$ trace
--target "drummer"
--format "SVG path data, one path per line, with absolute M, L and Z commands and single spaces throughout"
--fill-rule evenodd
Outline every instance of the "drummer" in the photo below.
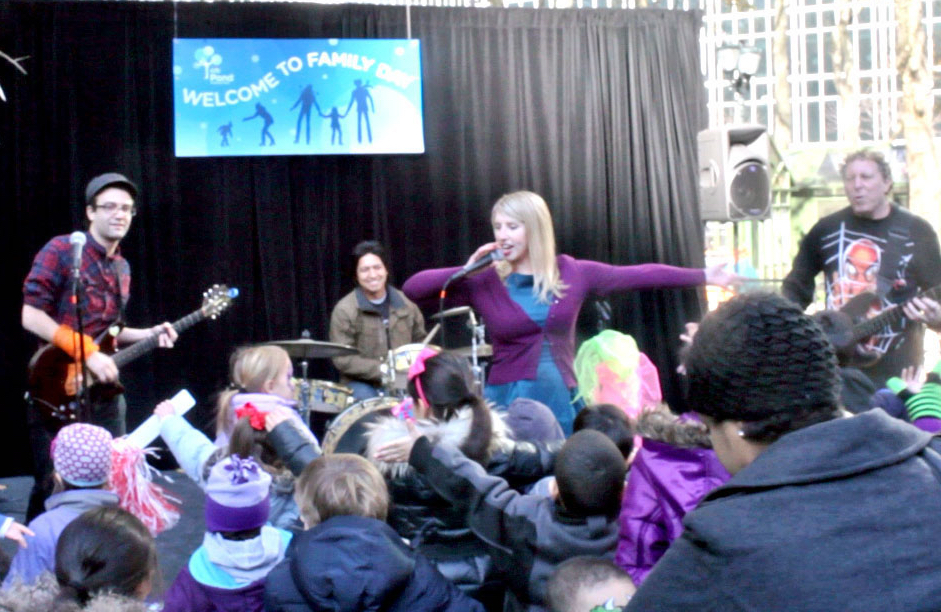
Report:
M 353 261 L 355 268 L 356 288 L 340 300 L 333 309 L 330 324 L 330 341 L 355 347 L 359 354 L 333 358 L 333 363 L 341 374 L 341 382 L 352 388 L 354 401 L 359 401 L 377 396 L 381 387 L 381 365 L 388 355 L 389 349 L 424 340 L 425 333 L 424 319 L 418 307 L 400 291 L 388 284 L 390 266 L 387 252 L 378 241 L 361 241 L 353 250 Z

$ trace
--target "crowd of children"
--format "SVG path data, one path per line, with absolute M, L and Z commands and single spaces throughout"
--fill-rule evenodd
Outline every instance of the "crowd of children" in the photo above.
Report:
M 675 415 L 663 406 L 649 408 L 634 419 L 613 403 L 589 405 L 575 419 L 573 436 L 562 440 L 554 423 L 539 421 L 549 410 L 498 411 L 476 394 L 466 360 L 446 352 L 422 351 L 408 373 L 408 410 L 373 422 L 365 435 L 366 456 L 322 453 L 318 442 L 296 415 L 290 358 L 277 347 L 260 346 L 238 349 L 231 362 L 231 386 L 220 397 L 215 442 L 193 427 L 166 402 L 156 406 L 162 436 L 182 468 L 205 492 L 205 535 L 158 603 L 146 599 L 158 577 L 154 537 L 137 518 L 118 507 L 118 496 L 108 489 L 113 438 L 103 427 L 77 423 L 61 429 L 51 446 L 56 488 L 43 513 L 26 527 L 8 518 L 0 519 L 0 534 L 20 543 L 0 592 L 0 610 L 302 611 L 306 610 L 428 612 L 657 610 L 659 601 L 673 601 L 673 610 L 695 601 L 696 577 L 675 574 L 693 568 L 682 556 L 697 554 L 711 563 L 736 553 L 723 549 L 699 550 L 702 540 L 691 541 L 688 524 L 701 526 L 728 498 L 762 463 L 755 458 L 829 421 L 840 417 L 837 394 L 819 400 L 809 422 L 791 417 L 804 414 L 797 398 L 793 411 L 749 407 L 748 393 L 762 393 L 785 407 L 789 383 L 807 398 L 807 389 L 838 390 L 836 360 L 818 346 L 814 373 L 788 383 L 779 363 L 757 357 L 748 381 L 710 365 L 723 351 L 705 345 L 723 334 L 712 329 L 739 316 L 752 342 L 759 342 L 749 311 L 788 310 L 760 296 L 738 301 L 705 322 L 707 333 L 691 348 L 691 381 L 700 382 L 697 414 Z M 897 416 L 931 432 L 941 420 L 941 364 L 925 378 L 912 370 L 891 381 L 878 402 L 893 402 Z M 752 609 L 718 597 L 717 580 L 734 592 L 734 578 L 716 575 L 700 587 L 716 599 L 708 609 Z M 934 464 L 928 439 L 903 431 L 897 435 L 916 444 L 936 473 L 933 488 L 941 481 L 941 457 Z M 809 318 L 787 311 L 794 328 L 809 337 L 823 332 Z M 941 598 L 919 590 L 912 609 L 939 609 Z M 727 389 L 741 383 L 738 412 L 720 402 Z M 738 423 L 738 441 L 723 438 L 728 422 Z M 684 586 L 681 594 L 665 594 L 671 569 L 670 579 Z M 792 348 L 789 328 L 781 331 L 783 352 Z M 785 378 L 774 397 L 778 374 Z M 873 419 L 870 411 L 852 419 Z

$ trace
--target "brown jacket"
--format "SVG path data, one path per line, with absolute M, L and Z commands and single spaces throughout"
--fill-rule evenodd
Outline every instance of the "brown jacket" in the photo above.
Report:
M 367 300 L 361 289 L 357 287 L 338 302 L 332 312 L 330 326 L 330 341 L 353 346 L 360 352 L 356 355 L 333 358 L 333 363 L 341 374 L 341 381 L 358 380 L 377 385 L 381 382 L 380 364 L 387 354 L 390 342 L 392 348 L 423 340 L 425 335 L 424 319 L 418 307 L 395 288 L 388 285 L 387 289 L 390 300 L 388 340 L 378 308 Z

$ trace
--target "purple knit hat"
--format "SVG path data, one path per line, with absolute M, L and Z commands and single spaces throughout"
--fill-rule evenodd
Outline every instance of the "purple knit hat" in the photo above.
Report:
M 62 428 L 51 443 L 50 453 L 52 457 L 54 469 L 65 482 L 77 487 L 93 487 L 102 485 L 108 481 L 111 469 L 112 436 L 105 428 L 85 423 L 75 423 Z
M 551 409 L 541 402 L 527 398 L 515 398 L 507 408 L 505 421 L 510 428 L 513 439 L 520 441 L 541 442 L 546 443 L 566 439 L 563 431 Z
M 220 532 L 243 531 L 263 526 L 269 518 L 269 495 L 271 476 L 252 458 L 241 459 L 238 455 L 232 455 L 215 464 L 210 472 L 206 487 L 205 519 L 207 531 Z

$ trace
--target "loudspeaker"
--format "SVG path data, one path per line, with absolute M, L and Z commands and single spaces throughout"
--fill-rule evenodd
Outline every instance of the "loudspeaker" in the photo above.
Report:
M 699 184 L 701 215 L 702 220 L 727 221 L 769 218 L 771 201 L 769 162 L 770 143 L 766 128 L 759 125 L 734 125 L 700 131 L 698 135 Z

